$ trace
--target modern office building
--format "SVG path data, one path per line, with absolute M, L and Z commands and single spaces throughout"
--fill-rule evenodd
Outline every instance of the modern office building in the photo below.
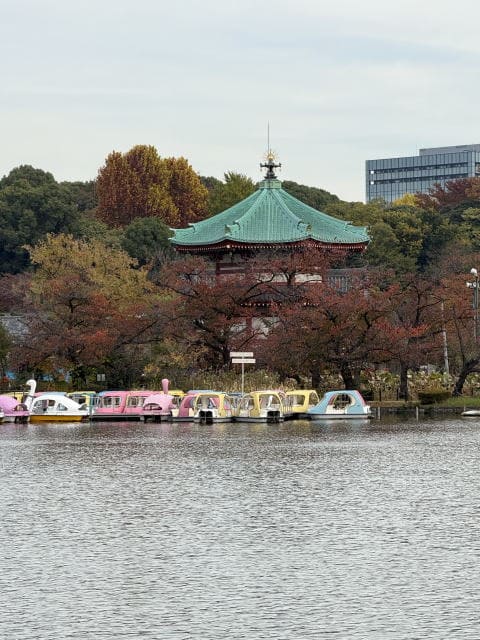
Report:
M 408 193 L 427 192 L 436 182 L 443 186 L 447 181 L 469 177 L 480 176 L 480 144 L 419 149 L 419 156 L 402 157 L 372 160 L 366 160 L 366 202 L 381 198 L 390 203 Z

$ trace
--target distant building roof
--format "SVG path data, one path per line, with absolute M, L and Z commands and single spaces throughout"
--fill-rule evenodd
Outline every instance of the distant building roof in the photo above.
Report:
M 359 227 L 325 214 L 303 203 L 283 190 L 280 181 L 275 178 L 271 167 L 279 166 L 271 164 L 269 172 L 256 192 L 223 212 L 182 229 L 175 229 L 171 242 L 178 251 L 202 251 L 223 250 L 230 248 L 255 248 L 292 245 L 313 244 L 327 248 L 341 248 L 360 251 L 365 249 L 370 239 L 365 227 Z
M 456 153 L 465 151 L 472 152 L 480 152 L 480 144 L 469 144 L 467 145 L 458 145 L 441 147 L 427 148 L 419 149 L 419 155 L 430 155 L 443 154 Z

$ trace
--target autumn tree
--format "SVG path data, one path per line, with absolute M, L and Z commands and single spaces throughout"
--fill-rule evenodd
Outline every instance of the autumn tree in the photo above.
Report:
M 173 221 L 176 226 L 183 227 L 187 226 L 189 222 L 194 222 L 205 217 L 207 213 L 208 196 L 208 192 L 201 182 L 200 177 L 194 171 L 185 158 L 182 157 L 178 158 L 165 158 L 164 162 L 167 169 L 168 181 L 168 191 L 173 202 L 175 215 Z M 163 222 L 169 223 L 168 219 Z
M 461 395 L 467 377 L 472 373 L 480 373 L 480 344 L 479 333 L 480 329 L 475 303 L 476 299 L 474 287 L 477 283 L 474 274 L 470 273 L 472 266 L 479 264 L 480 254 L 453 255 L 444 264 L 434 293 L 442 302 L 442 319 L 451 371 L 455 378 L 453 395 Z M 465 287 L 468 281 L 471 287 Z
M 97 183 L 98 203 L 98 214 L 101 219 L 115 227 L 123 227 L 139 217 L 158 217 L 166 224 L 173 227 L 185 226 L 188 222 L 198 220 L 205 216 L 208 196 L 207 190 L 202 184 L 199 177 L 184 158 L 161 158 L 154 146 L 137 145 L 124 154 L 114 151 L 108 156 L 104 165 L 99 169 Z
M 314 386 L 319 386 L 323 371 L 341 375 L 346 388 L 359 388 L 361 370 L 381 365 L 396 366 L 402 373 L 402 395 L 408 397 L 406 373 L 411 368 L 417 368 L 426 362 L 438 346 L 439 327 L 431 322 L 431 307 L 438 307 L 439 300 L 428 295 L 431 284 L 423 285 L 414 278 L 409 290 L 383 271 L 364 270 L 350 273 L 345 286 L 339 286 L 338 281 L 325 279 L 319 285 L 302 289 L 301 304 L 281 303 L 277 308 L 277 322 L 260 348 L 263 353 L 268 354 L 273 367 L 285 376 L 294 377 L 302 376 L 311 377 Z M 415 283 L 417 299 L 413 293 Z
M 175 342 L 181 345 L 181 351 L 189 350 L 192 355 L 198 358 L 194 365 L 213 369 L 224 367 L 229 363 L 229 351 L 235 347 L 245 347 L 253 338 L 246 318 L 252 317 L 252 307 L 246 305 L 253 301 L 258 293 L 255 283 L 246 282 L 242 276 L 233 276 L 223 280 L 217 278 L 212 264 L 207 260 L 195 257 L 188 257 L 184 259 L 165 263 L 157 278 L 158 285 L 176 296 L 176 303 L 170 307 L 171 314 L 168 335 Z
M 158 284 L 175 293 L 177 301 L 171 310 L 173 314 L 170 324 L 170 336 L 185 349 L 186 344 L 197 357 L 197 366 L 212 368 L 226 368 L 230 361 L 229 354 L 231 350 L 242 350 L 254 348 L 263 341 L 276 322 L 277 306 L 286 304 L 302 306 L 307 283 L 318 282 L 328 263 L 327 258 L 308 250 L 304 252 L 279 252 L 264 256 L 251 257 L 243 263 L 238 273 L 216 274 L 214 264 L 204 259 L 191 257 L 165 264 L 158 277 Z M 268 365 L 270 357 L 264 363 Z
M 319 386 L 322 373 L 326 371 L 338 373 L 342 378 L 346 388 L 358 388 L 361 369 L 381 359 L 382 343 L 377 339 L 381 330 L 378 323 L 389 307 L 389 289 L 383 291 L 369 282 L 367 272 L 359 272 L 355 275 L 351 274 L 344 287 L 326 277 L 320 282 L 302 287 L 301 298 L 291 304 L 286 301 L 277 306 L 278 321 L 264 342 L 263 351 L 270 353 L 273 366 L 281 369 L 284 375 L 296 378 L 299 374 L 312 378 L 313 386 Z
M 163 319 L 161 300 L 148 280 L 146 270 L 132 268 L 136 263 L 122 251 L 108 248 L 96 239 L 88 242 L 61 234 L 56 236 L 49 236 L 34 247 L 28 247 L 32 262 L 36 267 L 24 306 L 25 318 L 28 334 L 19 338 L 14 346 L 14 358 L 17 365 L 29 370 L 38 369 L 52 373 L 62 369 L 77 373 L 91 366 L 110 366 L 110 380 L 115 380 L 114 373 L 115 359 L 131 359 L 134 352 L 137 361 L 141 361 L 142 349 L 160 338 Z
M 480 200 L 480 177 L 476 177 L 471 179 L 469 184 L 466 190 L 466 195 L 468 199 L 475 200 Z
M 418 207 L 418 202 L 415 193 L 405 193 L 404 195 L 392 201 L 392 206 L 396 207 L 401 206 Z
M 18 314 L 24 310 L 24 306 L 25 300 L 30 290 L 32 274 L 29 271 L 16 274 L 8 274 L 0 275 L 0 313 L 7 313 Z
M 429 189 L 427 193 L 416 193 L 417 206 L 426 209 L 432 208 L 444 212 L 455 207 L 461 203 L 472 200 L 477 200 L 480 189 L 480 177 L 473 177 L 469 178 L 463 178 L 446 181 L 444 185 L 437 183 Z
M 7 331 L 4 327 L 0 321 L 0 378 L 4 378 L 6 374 L 7 370 L 7 359 L 11 346 L 11 339 Z
M 408 373 L 411 369 L 418 369 L 420 365 L 429 364 L 439 364 L 443 347 L 441 341 L 443 327 L 441 315 L 441 299 L 433 293 L 434 283 L 430 278 L 413 274 L 406 274 L 396 282 L 389 293 L 390 311 L 380 319 L 380 328 L 383 332 L 381 340 L 385 361 L 391 364 L 396 363 L 400 374 L 399 398 L 409 400 Z

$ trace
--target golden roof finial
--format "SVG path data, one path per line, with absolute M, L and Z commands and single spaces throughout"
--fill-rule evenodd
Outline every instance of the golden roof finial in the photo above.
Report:
M 269 122 L 267 128 L 267 151 L 264 157 L 265 162 L 260 164 L 260 168 L 267 168 L 268 170 L 265 176 L 265 179 L 275 179 L 276 176 L 273 169 L 281 167 L 281 163 L 276 164 L 275 161 L 277 158 L 276 154 L 270 147 Z

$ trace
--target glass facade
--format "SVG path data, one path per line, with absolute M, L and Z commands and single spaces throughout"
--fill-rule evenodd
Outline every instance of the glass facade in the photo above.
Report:
M 366 161 L 366 202 L 379 198 L 389 202 L 393 201 L 408 193 L 427 192 L 436 182 L 443 186 L 447 181 L 469 177 L 480 176 L 480 145 L 466 145 L 461 146 L 421 149 L 418 156 L 370 160 Z

